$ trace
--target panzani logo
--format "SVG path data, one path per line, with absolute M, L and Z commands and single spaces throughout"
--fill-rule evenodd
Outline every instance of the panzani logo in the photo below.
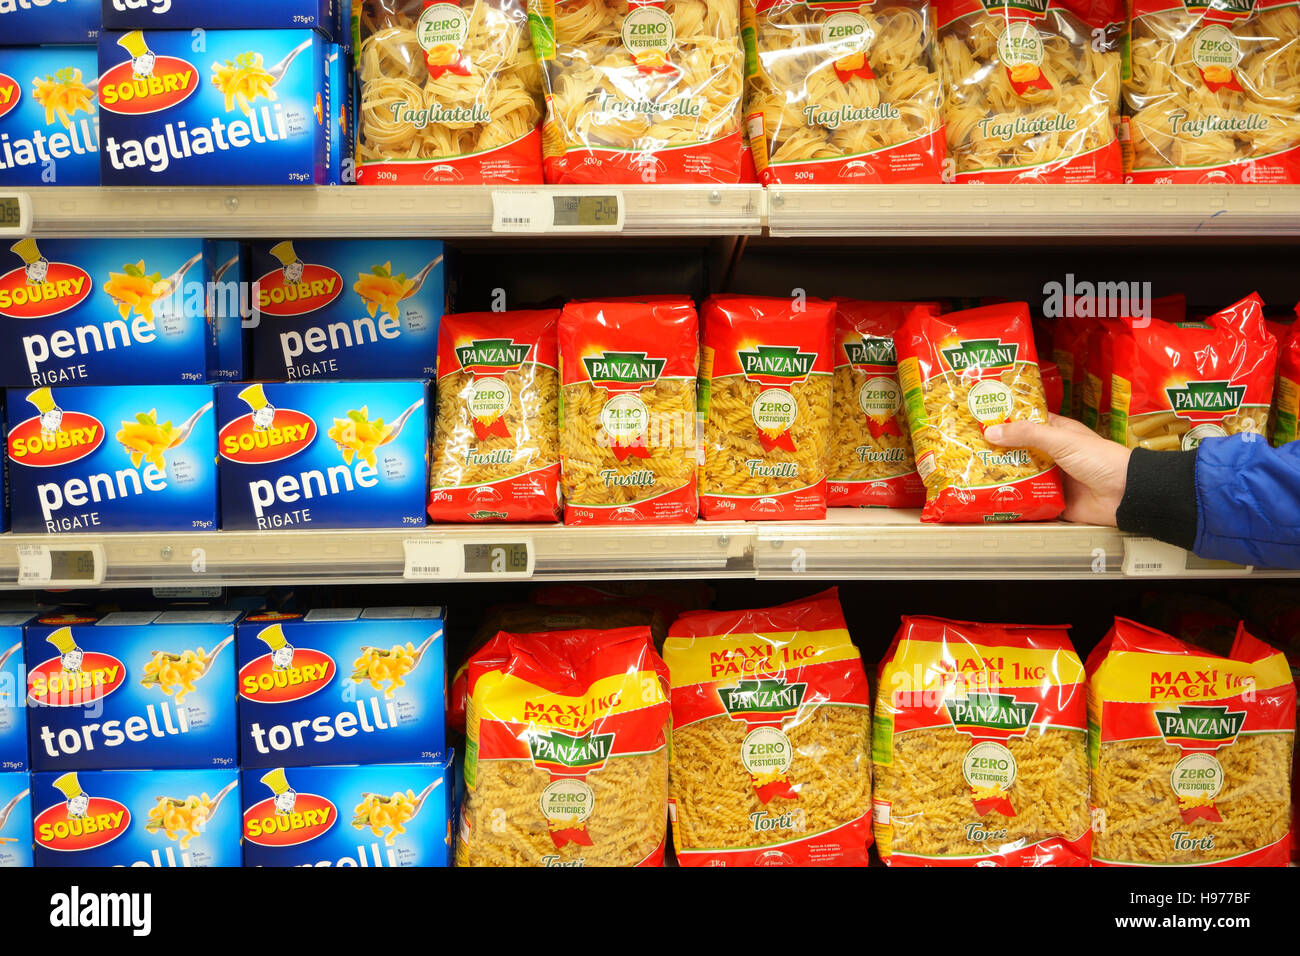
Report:
M 611 754 L 615 738 L 613 733 L 596 734 L 593 730 L 577 736 L 555 730 L 545 731 L 531 730 L 527 737 L 532 762 L 539 769 L 557 776 L 581 776 L 601 769 Z
M 846 341 L 843 345 L 849 364 L 853 366 L 893 366 L 897 364 L 895 344 L 892 339 L 880 337 L 863 337 L 858 342 Z
M 731 719 L 750 722 L 775 722 L 795 715 L 803 703 L 807 689 L 806 682 L 788 683 L 779 678 L 761 678 L 750 680 L 741 680 L 735 686 L 718 688 L 719 700 Z
M 1027 15 L 1032 18 L 1040 18 L 1045 16 L 1051 0 L 979 0 L 987 13 L 997 16 L 1007 15 L 1011 18 L 1016 18 L 1016 14 L 1021 14 L 1021 20 Z
M 1246 715 L 1245 711 L 1231 712 L 1226 706 L 1178 705 L 1174 711 L 1154 711 L 1154 716 L 1161 735 L 1167 743 L 1185 750 L 1216 750 L 1235 741 L 1244 726 Z
M 817 358 L 815 353 L 802 352 L 795 346 L 758 345 L 752 350 L 738 350 L 737 357 L 745 378 L 762 385 L 787 386 L 802 381 L 808 377 Z
M 998 339 L 982 339 L 980 340 L 962 340 L 955 346 L 940 349 L 941 354 L 952 370 L 960 372 L 969 369 L 990 369 L 1011 366 L 1017 361 L 1019 343 L 1005 343 Z
M 485 371 L 506 371 L 518 369 L 527 359 L 532 347 L 528 343 L 519 344 L 508 338 L 501 339 L 473 340 L 467 344 L 454 347 L 459 364 L 464 370 L 472 372 Z
M 615 352 L 605 351 L 597 355 L 583 356 L 582 361 L 591 385 L 613 392 L 638 390 L 654 384 L 660 377 L 666 364 L 666 358 L 650 358 L 645 352 Z
M 1009 694 L 970 694 L 963 698 L 944 700 L 945 707 L 956 731 L 980 739 L 998 739 L 1002 740 L 1024 735 L 1033 722 L 1038 706 L 1037 701 L 1021 701 Z
M 1246 387 L 1242 385 L 1234 385 L 1227 381 L 1208 381 L 1204 382 L 1188 382 L 1182 386 L 1170 386 L 1165 389 L 1170 405 L 1176 416 L 1195 422 L 1216 422 L 1238 410 L 1245 397 Z

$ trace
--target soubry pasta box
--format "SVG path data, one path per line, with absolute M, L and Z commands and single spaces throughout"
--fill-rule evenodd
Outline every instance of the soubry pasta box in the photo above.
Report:
M 238 627 L 238 702 L 242 767 L 251 768 L 380 762 L 437 762 L 446 758 L 443 611 L 436 607 L 312 610 L 303 615 L 275 613 L 250 614 Z
M 25 771 L 29 769 L 28 752 L 27 710 L 25 696 L 21 690 L 25 685 L 26 670 L 24 664 L 23 639 L 23 626 L 35 616 L 35 612 L 0 612 L 0 774 Z
M 94 46 L 51 46 L 24 48 L 0 48 L 0 186 L 99 185 L 99 122 L 94 90 L 97 62 Z M 0 42 L 7 40 L 5 18 L 0 15 Z
M 32 838 L 32 822 L 30 790 L 30 775 L 25 772 L 0 772 L 0 868 L 29 867 L 33 865 Z
M 0 5 L 0 46 L 32 46 L 46 44 L 93 44 L 100 30 L 101 20 L 100 0 L 8 0 Z
M 429 378 L 435 375 L 438 328 L 445 300 L 444 246 L 439 240 L 346 240 L 284 240 L 250 243 L 247 248 L 249 277 L 255 284 L 250 330 L 254 377 L 270 381 L 354 378 Z
M 211 0 L 99 0 L 102 4 L 102 23 L 106 30 L 159 29 L 170 30 L 200 28 L 207 30 L 248 29 L 311 28 L 327 33 L 332 32 L 334 24 L 332 5 L 345 0 L 222 0 L 218 3 Z
M 339 528 L 424 527 L 427 478 L 427 383 L 422 381 L 352 381 L 342 382 L 261 383 L 217 385 L 218 436 L 222 523 L 226 530 L 262 530 L 286 527 Z
M 30 779 L 36 866 L 97 867 L 237 867 L 241 865 L 239 772 L 233 766 L 227 769 L 69 771 L 58 773 L 34 773 Z
M 250 307 L 246 263 L 241 244 L 234 240 L 205 240 L 203 248 L 207 293 L 208 339 L 208 372 L 210 381 L 240 381 L 245 379 L 248 364 L 242 326 L 242 322 Z
M 216 434 L 212 386 L 159 386 L 10 389 L 6 397 L 8 432 L 6 440 L 12 528 L 19 532 L 144 531 L 216 530 L 217 524 L 217 467 L 213 459 Z
M 308 185 L 324 181 L 327 156 L 325 38 L 312 30 L 209 30 L 196 37 L 189 31 L 103 32 L 98 44 L 102 184 L 115 186 L 228 185 Z
M 208 381 L 210 364 L 217 361 L 209 343 L 238 341 L 238 322 L 211 328 L 206 318 L 208 275 L 202 239 L 24 239 L 0 245 L 0 384 L 10 387 L 25 386 L 191 384 Z
M 397 867 L 443 867 L 449 865 L 454 776 L 448 764 L 381 764 L 364 766 L 285 767 L 242 771 L 244 866 Z
M 31 766 L 36 771 L 172 768 L 233 768 L 237 766 L 237 722 L 234 706 L 235 671 L 234 632 L 239 611 L 117 612 L 98 619 L 63 613 L 41 618 L 25 627 L 26 689 Z

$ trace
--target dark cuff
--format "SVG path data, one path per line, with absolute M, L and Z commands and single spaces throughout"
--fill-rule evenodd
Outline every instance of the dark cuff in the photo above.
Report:
M 1133 450 L 1128 466 L 1126 489 L 1117 511 L 1117 523 L 1120 530 L 1154 538 L 1190 550 L 1194 547 L 1197 529 L 1197 511 L 1195 485 L 1196 451 L 1154 451 L 1138 448 Z

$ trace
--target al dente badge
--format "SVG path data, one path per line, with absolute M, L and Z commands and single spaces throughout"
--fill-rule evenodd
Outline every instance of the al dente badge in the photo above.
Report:
M 928 492 L 922 520 L 948 522 L 975 522 L 1051 520 L 1065 508 L 1059 469 L 1049 457 L 1033 449 L 1003 448 L 986 442 L 983 431 L 989 426 L 1015 420 L 1047 422 L 1048 415 L 1027 304 L 1007 303 L 936 316 L 924 309 L 914 310 L 896 336 L 900 380 L 918 468 Z
M 1089 731 L 1094 813 L 1094 862 L 1099 865 L 1180 865 L 1285 866 L 1289 858 L 1291 814 L 1290 770 L 1295 733 L 1296 691 L 1285 655 L 1240 629 L 1226 658 L 1119 617 L 1108 634 L 1088 658 Z
M 661 183 L 738 182 L 743 148 L 741 117 L 744 54 L 740 38 L 738 3 L 722 0 L 528 0 L 529 22 L 537 55 L 543 66 L 547 107 L 543 136 L 543 156 L 548 183 L 656 182 Z
M 1294 81 L 1300 65 L 1300 13 L 1292 0 L 1241 0 L 1211 4 L 1203 0 L 1134 0 L 1125 76 L 1126 122 L 1131 146 L 1129 181 L 1147 183 L 1300 183 L 1300 99 Z
M 849 637 L 835 589 L 808 599 L 769 609 L 735 612 L 689 612 L 676 619 L 663 650 L 672 678 L 673 748 L 670 769 L 670 808 L 677 859 L 681 865 L 866 865 L 870 831 L 869 691 L 859 652 Z
M 654 650 L 648 626 L 602 630 L 573 630 L 534 634 L 499 633 L 471 657 L 468 665 L 467 744 L 464 774 L 466 788 L 455 860 L 458 866 L 662 866 L 667 825 L 669 704 L 668 670 Z
M 560 451 L 558 427 L 559 390 L 557 344 L 558 309 L 496 313 L 467 313 L 443 316 L 439 332 L 437 400 L 428 513 L 436 521 L 554 521 L 560 516 Z
M 359 184 L 498 183 L 540 183 L 542 179 L 541 136 L 542 80 L 532 43 L 523 0 L 358 0 L 354 0 L 353 13 L 360 95 L 357 180 Z
M 746 122 L 756 168 L 763 183 L 827 182 L 939 183 L 943 171 L 944 153 L 941 82 L 935 65 L 933 20 L 929 0 L 881 0 L 867 3 L 826 0 L 745 0 L 743 9 L 747 83 Z
M 704 518 L 746 520 L 825 517 L 826 479 L 830 456 L 834 304 L 828 301 L 723 295 L 711 297 L 705 304 L 702 360 L 700 410 L 704 425 L 704 466 L 700 499 Z
M 1115 130 L 1120 111 L 1120 39 L 1126 16 L 1120 0 L 937 0 L 940 74 L 945 78 L 946 139 L 957 182 L 1119 183 L 1122 178 L 1122 157 Z
M 890 866 L 1088 866 L 1090 847 L 1084 668 L 1068 639 L 1068 627 L 983 624 L 928 617 L 906 617 L 880 666 L 873 742 L 875 834 L 881 856 Z
M 1265 325 L 1262 300 L 1255 293 L 1201 322 L 1170 323 L 1154 318 L 1140 328 L 1133 322 L 1118 323 L 1112 338 L 1113 368 L 1110 415 L 1110 437 L 1128 446 L 1160 450 L 1192 450 L 1205 438 L 1248 432 L 1266 435 L 1277 364 L 1277 342 Z

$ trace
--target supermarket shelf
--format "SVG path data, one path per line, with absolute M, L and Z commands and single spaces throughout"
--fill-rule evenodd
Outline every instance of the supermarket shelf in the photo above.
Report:
M 1029 237 L 1275 236 L 1300 234 L 1300 190 L 1288 186 L 1156 185 L 1090 186 L 1013 184 L 1007 185 L 891 186 L 781 186 L 768 189 L 768 228 L 773 237 L 870 237 L 987 236 L 1019 241 Z
M 38 236 L 122 236 L 145 235 L 235 237 L 266 235 L 377 237 L 415 236 L 468 237 L 493 235 L 493 192 L 542 191 L 567 195 L 620 193 L 625 207 L 623 235 L 646 236 L 756 234 L 763 229 L 764 195 L 759 186 L 680 186 L 538 187 L 518 191 L 493 187 L 344 187 L 173 188 L 45 187 L 29 190 L 34 234 Z

